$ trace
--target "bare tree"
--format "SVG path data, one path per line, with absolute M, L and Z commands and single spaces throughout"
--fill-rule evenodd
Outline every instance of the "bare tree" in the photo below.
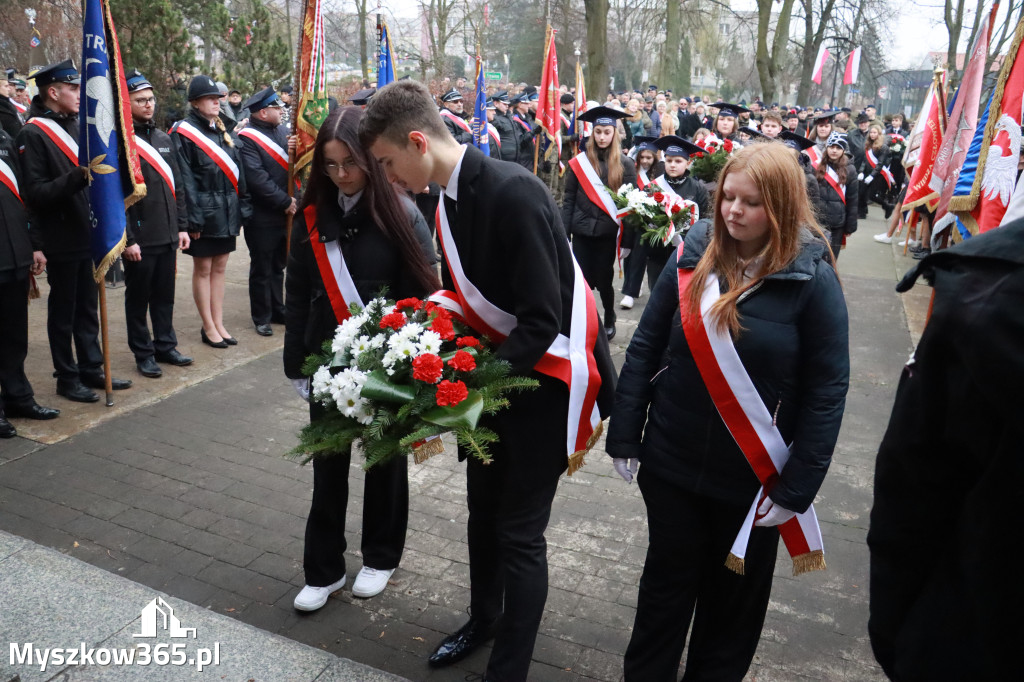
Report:
M 601 93 L 605 92 L 608 87 L 608 65 L 605 58 L 607 50 L 607 22 L 609 7 L 609 0 L 584 0 L 587 29 L 587 91 L 592 98 L 596 98 L 601 102 Z
M 776 97 L 777 81 L 780 74 L 779 66 L 789 41 L 789 29 L 793 8 L 794 0 L 782 0 L 770 49 L 768 43 L 768 37 L 772 16 L 773 0 L 757 0 L 758 12 L 758 22 L 756 60 L 764 98 L 770 101 Z

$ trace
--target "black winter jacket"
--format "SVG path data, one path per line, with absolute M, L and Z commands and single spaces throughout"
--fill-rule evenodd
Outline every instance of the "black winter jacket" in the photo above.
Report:
M 890 157 L 890 152 L 888 144 L 883 144 L 881 148 L 874 152 L 876 157 L 877 165 L 873 170 L 867 160 L 867 154 L 866 147 L 859 158 L 858 173 L 863 173 L 866 179 L 870 176 L 874 176 L 873 182 L 877 181 L 885 184 L 884 179 L 880 177 L 881 169 L 888 166 Z
M 287 192 L 288 170 L 284 167 L 255 141 L 244 135 L 238 135 L 241 145 L 239 151 L 253 208 L 252 216 L 245 226 L 246 241 L 250 248 L 268 250 L 274 248 L 285 235 L 287 220 L 285 211 L 292 201 Z M 280 146 L 287 156 L 287 132 L 283 125 L 274 126 L 253 117 L 249 122 L 249 127 L 267 136 Z
M 90 205 L 86 178 L 79 166 L 57 147 L 39 126 L 26 124 L 18 135 L 16 142 L 20 157 L 23 178 L 22 195 L 30 214 L 31 234 L 35 250 L 43 250 L 47 258 L 56 262 L 83 259 L 91 256 Z M 55 121 L 77 142 L 79 137 L 79 123 L 77 115 L 59 115 L 45 107 L 37 94 L 29 110 L 30 119 L 37 116 Z
M 500 150 L 500 159 L 512 162 L 517 162 L 518 154 L 518 139 L 515 133 L 514 126 L 519 125 L 513 122 L 510 115 L 497 112 L 492 123 L 498 132 L 501 143 Z
M 148 247 L 162 247 L 177 243 L 179 232 L 187 232 L 189 228 L 186 193 L 172 139 L 168 134 L 158 128 L 151 122 L 134 122 L 134 131 L 137 138 L 141 138 L 153 147 L 170 168 L 175 187 L 173 193 L 161 174 L 140 155 L 141 168 L 147 188 L 147 195 L 128 209 L 127 214 L 126 236 L 128 246 L 137 244 L 144 250 Z
M 811 206 L 814 211 L 816 216 L 821 214 L 821 195 L 820 190 L 812 163 L 809 157 L 805 154 L 800 153 L 797 158 L 800 165 L 805 174 L 806 184 L 807 191 Z
M 24 123 L 21 115 L 10 98 L 2 96 L 0 96 L 0 126 L 12 139 L 16 137 Z
M 23 279 L 27 276 L 33 260 L 33 248 L 30 238 L 27 212 L 22 202 L 5 183 L 0 183 L 0 283 Z M 21 193 L 24 193 L 24 181 L 21 175 L 13 138 L 0 128 L 0 162 L 4 163 L 16 179 Z
M 289 258 L 286 274 L 286 326 L 283 355 L 285 375 L 293 380 L 303 378 L 301 367 L 308 355 L 321 352 L 322 342 L 333 337 L 338 324 L 312 249 L 303 211 L 298 211 L 293 225 Z M 317 228 L 322 242 L 336 241 L 355 227 L 353 236 L 341 239 L 341 250 L 362 302 L 368 303 L 386 286 L 388 298 L 422 297 L 430 293 L 421 290 L 404 265 L 400 252 L 383 234 L 369 216 L 364 198 L 346 215 L 340 207 L 317 215 Z M 426 222 L 412 201 L 403 196 L 401 200 L 411 221 L 425 258 L 430 264 L 437 261 Z
M 589 237 L 602 237 L 616 234 L 619 228 L 613 219 L 599 206 L 593 203 L 583 190 L 574 172 L 570 169 L 566 174 L 564 197 L 561 209 L 562 213 L 562 222 L 568 234 Z M 636 171 L 634 162 L 623 154 L 621 160 L 623 168 L 622 184 L 636 185 Z M 596 170 L 602 181 L 607 183 L 607 167 L 602 150 L 598 151 L 599 166 Z M 613 187 L 611 191 L 617 191 L 619 187 Z
M 195 110 L 191 109 L 186 120 L 203 133 L 212 144 L 221 148 L 231 159 L 238 169 L 238 188 L 237 192 L 227 176 L 207 153 L 198 148 L 194 142 L 177 132 L 177 125 L 171 129 L 187 199 L 189 232 L 201 232 L 203 237 L 238 237 L 242 225 L 251 218 L 252 208 L 238 149 L 227 145 L 223 135 Z
M 458 124 L 446 115 L 442 114 L 441 117 L 444 124 L 455 140 L 460 144 L 467 143 L 472 144 L 473 139 L 473 135 L 460 127 Z M 458 115 L 453 112 L 449 112 L 458 117 L 468 124 L 464 117 Z
M 840 230 L 845 234 L 852 234 L 857 230 L 859 185 L 854 164 L 847 159 L 847 181 L 845 187 L 845 203 L 826 178 L 818 179 L 819 197 L 819 222 L 826 233 L 835 232 Z
M 784 508 L 803 513 L 813 501 L 827 471 L 839 432 L 849 380 L 848 326 L 846 305 L 836 273 L 824 259 L 825 245 L 805 231 L 802 250 L 793 262 L 756 285 L 738 304 L 742 331 L 734 345 L 765 406 L 776 416 L 778 428 L 786 442 L 793 443 L 792 454 L 770 496 Z M 676 268 L 694 268 L 710 242 L 710 228 L 703 220 L 687 233 L 683 258 L 677 264 L 674 255 L 659 278 L 629 346 L 619 380 L 606 445 L 607 454 L 616 458 L 639 458 L 645 470 L 691 492 L 746 507 L 750 505 L 760 483 L 715 408 L 691 354 L 681 326 Z

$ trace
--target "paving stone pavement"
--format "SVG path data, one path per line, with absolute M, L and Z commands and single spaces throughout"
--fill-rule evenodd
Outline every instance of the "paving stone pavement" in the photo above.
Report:
M 410 467 L 410 514 L 406 553 L 386 592 L 370 600 L 354 599 L 347 588 L 334 595 L 326 607 L 312 614 L 298 614 L 290 604 L 302 582 L 302 538 L 311 492 L 311 470 L 283 457 L 306 418 L 306 409 L 282 376 L 280 351 L 272 346 L 182 385 L 58 436 L 35 424 L 32 438 L 0 442 L 0 528 L 179 599 L 328 652 L 414 680 L 461 680 L 485 667 L 487 648 L 452 668 L 434 671 L 424 661 L 439 639 L 465 622 L 468 588 L 464 470 L 451 452 Z M 866 538 L 875 452 L 886 427 L 899 372 L 911 349 L 911 325 L 918 328 L 928 289 L 919 289 L 902 302 L 892 286 L 911 262 L 890 246 L 874 243 L 869 235 L 882 229 L 880 220 L 868 219 L 840 257 L 840 269 L 851 317 L 851 387 L 842 431 L 832 467 L 816 502 L 826 545 L 828 570 L 793 578 L 788 557 L 781 553 L 765 628 L 748 680 L 881 680 L 866 633 L 868 582 Z M 595 451 L 581 471 L 561 482 L 547 535 L 551 586 L 530 675 L 531 681 L 619 680 L 646 549 L 645 509 L 638 489 L 617 479 L 604 453 Z M 362 470 L 353 462 L 348 535 L 350 576 L 358 570 Z M 613 350 L 619 366 L 646 297 L 631 311 L 623 311 Z M 46 353 L 45 344 L 35 336 L 31 353 Z M 243 268 L 244 251 L 232 266 Z

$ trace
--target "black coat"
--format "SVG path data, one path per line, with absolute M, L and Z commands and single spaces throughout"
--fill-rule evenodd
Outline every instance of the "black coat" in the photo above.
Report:
M 797 158 L 800 165 L 805 174 L 806 186 L 809 200 L 812 208 L 816 215 L 820 215 L 821 209 L 821 197 L 820 190 L 812 163 L 810 159 L 807 155 L 800 153 Z
M 538 130 L 529 115 L 521 116 L 515 113 L 511 119 L 516 142 L 516 162 L 532 172 L 534 162 L 535 136 Z
M 160 247 L 177 243 L 179 232 L 188 232 L 186 188 L 183 183 L 173 142 L 169 135 L 151 123 L 134 122 L 135 135 L 149 143 L 170 167 L 175 185 L 173 193 L 161 175 L 140 155 L 141 168 L 147 188 L 147 195 L 128 209 L 127 215 L 126 236 L 128 245 L 137 244 L 144 249 L 148 247 Z
M 855 126 L 852 126 L 847 133 L 847 139 L 850 146 L 849 154 L 859 165 L 859 160 L 863 157 L 866 137 L 866 133 Z
M 448 212 L 453 234 L 466 275 L 489 302 L 517 318 L 517 326 L 497 350 L 497 355 L 510 363 L 515 373 L 541 378 L 542 389 L 522 395 L 527 400 L 550 400 L 556 428 L 565 429 L 565 412 L 568 393 L 563 384 L 539 375 L 533 369 L 560 333 L 568 335 L 571 324 L 571 307 L 574 277 L 573 256 L 559 217 L 558 209 L 549 191 L 537 177 L 515 165 L 492 160 L 473 147 L 468 147 L 463 158 L 457 189 L 459 199 L 457 213 Z M 594 353 L 603 383 L 597 399 L 603 416 L 609 413 L 614 392 L 615 373 L 604 334 L 599 334 Z M 455 290 L 446 263 L 442 264 L 442 278 L 445 288 Z
M 922 274 L 934 287 L 934 309 L 911 361 L 902 372 L 889 425 L 877 455 L 868 546 L 870 550 L 870 616 L 868 628 L 875 657 L 891 680 L 1015 680 L 1020 673 L 1016 653 L 1024 635 L 1024 592 L 1015 569 L 1021 556 L 1019 499 L 1024 472 L 1021 444 L 1024 440 L 1020 391 L 1024 381 L 1024 316 L 1019 303 L 1024 297 L 1024 220 L 1018 220 L 923 259 L 896 288 L 906 292 Z
M 574 172 L 570 168 L 566 174 L 564 197 L 561 209 L 562 222 L 569 234 L 590 237 L 599 237 L 617 234 L 619 228 L 613 219 L 599 206 L 590 200 L 583 190 Z M 636 185 L 636 171 L 634 162 L 623 154 L 621 158 L 623 168 L 622 183 Z M 599 150 L 599 168 L 596 169 L 602 182 L 607 182 L 607 166 Z M 619 187 L 612 187 L 611 191 L 617 191 Z
M 847 181 L 845 185 L 845 204 L 842 198 L 825 178 L 818 179 L 819 196 L 819 222 L 826 233 L 842 230 L 843 234 L 852 234 L 857 230 L 859 184 L 853 163 L 847 160 Z
M 4 96 L 0 96 L 0 127 L 12 138 L 16 138 L 21 128 L 24 124 L 23 118 L 11 99 Z
M 21 279 L 27 276 L 29 268 L 33 261 L 33 247 L 30 239 L 27 212 L 22 202 L 4 183 L 0 183 L 0 283 Z M 17 178 L 20 191 L 24 193 L 24 180 L 21 175 L 13 138 L 0 128 L 0 160 L 7 165 Z
M 43 250 L 48 260 L 59 261 L 77 260 L 91 256 L 90 205 L 86 178 L 77 163 L 72 161 L 56 146 L 42 129 L 34 125 L 25 125 L 17 136 L 16 144 L 19 149 L 23 179 L 22 196 L 29 210 L 33 244 L 37 250 Z M 79 136 L 78 116 L 58 115 L 45 107 L 37 94 L 29 111 L 30 117 L 40 116 L 56 121 L 77 143 Z
M 498 131 L 499 137 L 501 142 L 500 151 L 500 156 L 501 160 L 509 161 L 515 163 L 518 159 L 518 138 L 514 129 L 518 124 L 513 121 L 508 113 L 503 114 L 497 111 L 495 117 L 492 123 Z
M 191 140 L 176 132 L 176 127 L 171 130 L 187 199 L 189 232 L 201 232 L 203 237 L 238 237 L 243 222 L 247 222 L 253 212 L 238 149 L 227 144 L 222 133 L 211 127 L 208 121 L 191 108 L 186 120 L 202 132 L 211 143 L 222 148 L 235 163 L 239 172 L 237 193 L 226 175 L 214 161 Z
M 738 304 L 742 331 L 734 345 L 765 406 L 775 415 L 782 437 L 793 444 L 792 454 L 770 496 L 784 508 L 802 513 L 811 505 L 827 471 L 840 429 L 849 379 L 848 327 L 846 305 L 838 278 L 825 259 L 824 243 L 805 231 L 802 250 L 790 265 L 768 277 Z M 690 492 L 749 507 L 760 483 L 715 408 L 690 352 L 680 321 L 677 267 L 694 268 L 707 247 L 710 236 L 708 224 L 702 221 L 687 233 L 683 258 L 675 267 L 666 267 L 657 281 L 625 355 L 606 443 L 606 453 L 615 458 L 639 458 L 644 469 Z
M 285 374 L 292 379 L 303 378 L 301 368 L 307 356 L 321 352 L 323 342 L 333 337 L 338 324 L 312 249 L 303 211 L 295 215 L 286 278 L 286 325 L 283 356 Z M 317 228 L 322 242 L 335 241 L 355 227 L 353 236 L 341 240 L 341 250 L 356 288 L 363 302 L 368 303 L 386 286 L 389 298 L 421 297 L 430 293 L 421 290 L 405 266 L 400 251 L 385 236 L 368 215 L 365 201 L 361 200 L 347 215 L 335 202 L 331 204 L 338 209 L 317 216 Z M 426 222 L 412 201 L 402 196 L 402 202 L 413 225 L 425 259 L 431 264 L 436 260 Z
M 284 238 L 287 220 L 285 211 L 292 201 L 287 192 L 288 170 L 282 166 L 254 140 L 240 134 L 241 145 L 239 151 L 245 174 L 247 188 L 252 201 L 252 216 L 245 225 L 245 237 L 250 249 L 271 250 Z M 252 118 L 249 126 L 272 139 L 287 153 L 287 132 L 283 125 L 272 126 L 258 119 Z
M 449 132 L 450 132 L 456 141 L 461 144 L 465 143 L 472 144 L 473 140 L 473 135 L 459 127 L 456 122 L 452 121 L 448 116 L 442 115 L 441 118 Z M 465 121 L 464 117 L 460 116 L 458 117 L 461 118 Z
M 858 159 L 854 159 L 858 164 L 858 173 L 863 173 L 865 177 L 874 176 L 873 182 L 877 181 L 885 184 L 884 179 L 880 177 L 881 169 L 888 166 L 890 154 L 889 146 L 884 143 L 879 150 L 875 151 L 875 155 L 877 160 L 877 165 L 874 169 L 868 164 L 866 154 L 866 147 L 861 153 Z

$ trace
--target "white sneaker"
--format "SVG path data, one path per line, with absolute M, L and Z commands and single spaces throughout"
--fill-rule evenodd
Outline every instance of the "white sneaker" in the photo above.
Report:
M 620 304 L 620 308 L 625 309 L 632 309 L 634 305 L 634 297 L 626 295 L 621 299 Z
M 921 242 L 919 240 L 909 239 L 909 246 L 912 247 L 920 246 Z M 902 247 L 907 246 L 907 238 L 902 241 L 897 243 L 897 247 L 898 246 Z
M 389 579 L 397 569 L 375 569 L 363 565 L 353 584 L 352 590 L 353 596 L 361 598 L 369 598 L 380 594 L 387 586 Z
M 319 609 L 325 605 L 330 595 L 334 592 L 341 589 L 346 584 L 346 576 L 343 576 L 340 580 L 330 585 L 322 587 L 305 586 L 296 597 L 293 603 L 294 608 L 301 611 L 314 611 Z
M 885 244 L 890 244 L 893 238 L 885 233 L 879 233 L 881 234 L 874 235 L 873 239 L 877 242 Z

